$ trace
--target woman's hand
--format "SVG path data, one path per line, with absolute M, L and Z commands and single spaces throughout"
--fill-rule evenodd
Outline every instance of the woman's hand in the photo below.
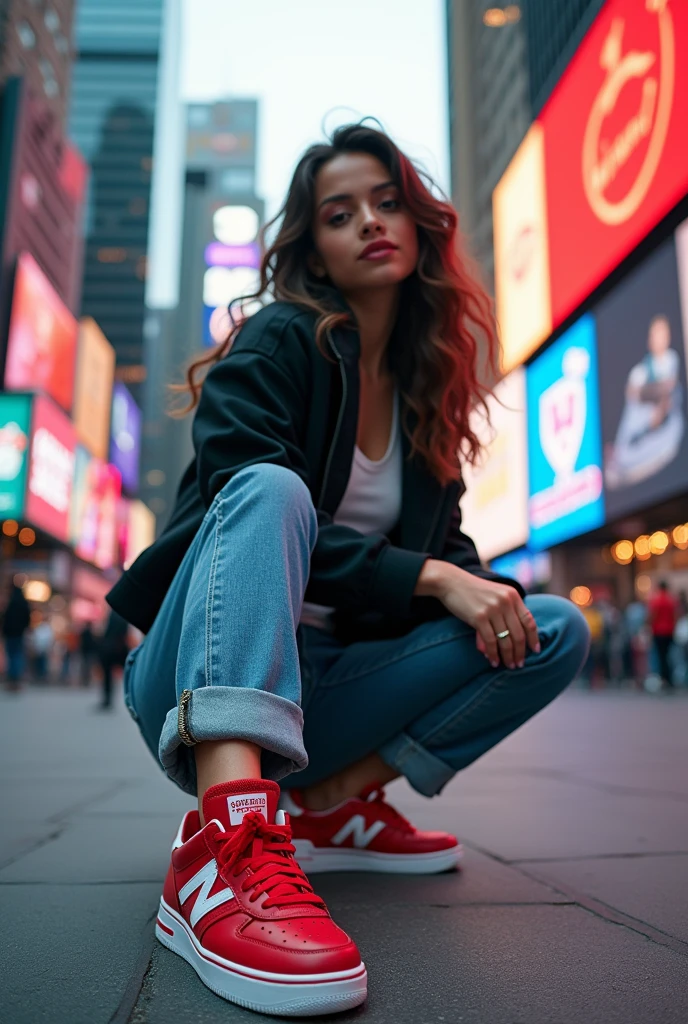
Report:
M 498 667 L 500 660 L 509 668 L 523 667 L 527 647 L 539 654 L 540 646 L 536 623 L 516 589 L 508 585 L 482 579 L 452 565 L 435 560 L 429 560 L 419 578 L 418 594 L 431 594 L 439 599 L 451 614 L 473 627 L 477 633 L 477 647 L 488 659 L 493 667 Z M 497 634 L 508 630 L 508 636 L 499 640 Z

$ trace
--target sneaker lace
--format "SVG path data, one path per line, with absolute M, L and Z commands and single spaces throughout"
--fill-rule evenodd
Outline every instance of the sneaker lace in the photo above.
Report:
M 252 812 L 245 815 L 241 826 L 229 832 L 219 831 L 215 837 L 220 846 L 217 858 L 220 869 L 237 877 L 245 869 L 250 869 L 241 885 L 241 891 L 253 890 L 249 899 L 251 903 L 266 893 L 270 894 L 262 904 L 263 908 L 289 906 L 297 904 L 325 909 L 325 903 L 314 891 L 307 877 L 294 858 L 295 848 L 291 841 L 291 830 L 288 825 L 281 826 L 267 823 L 261 814 Z
M 383 787 L 373 784 L 365 789 L 359 797 L 366 802 L 374 804 L 379 808 L 379 812 L 384 814 L 387 823 L 392 825 L 404 832 L 411 833 L 416 831 L 413 825 L 385 799 L 385 791 Z

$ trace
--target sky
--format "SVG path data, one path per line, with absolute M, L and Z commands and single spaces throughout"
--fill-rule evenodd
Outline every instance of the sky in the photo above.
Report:
M 258 193 L 266 200 L 268 216 L 277 212 L 284 197 L 294 165 L 302 150 L 337 125 L 369 114 L 377 118 L 407 153 L 423 164 L 446 192 L 449 186 L 444 0 L 259 0 L 183 0 L 182 99 L 204 101 L 233 97 L 259 98 Z

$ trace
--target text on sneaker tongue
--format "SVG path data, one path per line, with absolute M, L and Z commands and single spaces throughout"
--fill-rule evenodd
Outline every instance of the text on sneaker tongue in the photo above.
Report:
M 267 821 L 268 816 L 267 805 L 267 793 L 253 793 L 244 795 L 232 796 L 228 796 L 227 801 L 230 823 L 232 826 L 241 824 L 245 815 L 251 812 L 256 812 L 262 814 Z

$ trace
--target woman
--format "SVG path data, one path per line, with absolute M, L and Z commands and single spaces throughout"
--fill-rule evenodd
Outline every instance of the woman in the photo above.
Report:
M 555 697 L 577 673 L 587 650 L 587 629 L 571 604 L 550 596 L 524 601 L 519 585 L 483 570 L 472 542 L 460 532 L 460 447 L 470 460 L 479 450 L 468 416 L 484 395 L 476 374 L 478 336 L 494 358 L 495 335 L 489 300 L 458 254 L 457 217 L 452 207 L 434 196 L 408 160 L 385 135 L 360 124 L 337 130 L 330 144 L 310 147 L 296 167 L 276 239 L 263 261 L 261 287 L 277 300 L 248 319 L 219 350 L 190 370 L 196 458 L 182 479 L 176 508 L 161 539 L 141 556 L 110 595 L 111 605 L 149 635 L 129 658 L 124 680 L 127 705 L 170 778 L 199 799 L 199 810 L 186 815 L 175 841 L 156 930 L 161 941 L 189 960 L 213 991 L 246 1006 L 287 1016 L 346 1010 L 366 998 L 366 973 L 355 945 L 333 922 L 294 857 L 297 846 L 307 870 L 438 871 L 456 865 L 461 845 L 445 832 L 419 833 L 384 800 L 380 786 L 401 775 L 428 797 Z M 278 778 L 291 787 L 278 810 Z M 209 368 L 201 390 L 197 372 Z

